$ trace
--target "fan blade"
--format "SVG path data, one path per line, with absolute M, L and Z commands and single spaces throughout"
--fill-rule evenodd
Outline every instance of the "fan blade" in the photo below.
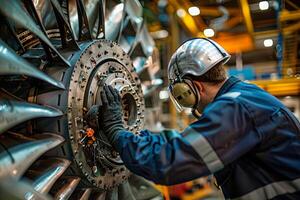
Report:
M 139 75 L 144 71 L 146 70 L 146 67 L 145 67 L 147 60 L 145 57 L 137 57 L 133 59 L 133 65 L 135 68 L 138 75 L 139 73 Z
M 138 18 L 142 18 L 143 11 L 143 7 L 142 6 L 138 0 L 127 0 L 125 5 L 126 11 L 130 17 L 136 20 L 141 20 Z
M 92 29 L 94 30 L 93 33 L 95 32 L 96 33 L 96 37 L 99 38 L 105 38 L 105 10 L 104 12 L 105 8 L 105 0 L 99 0 L 99 13 L 98 24 L 97 22 L 98 26 L 96 27 L 95 25 L 96 29 Z
M 124 3 L 119 3 L 121 4 L 117 4 L 112 10 L 111 13 L 108 13 L 106 18 L 105 21 L 105 35 L 106 39 L 113 40 L 115 40 L 118 36 L 119 35 L 123 17 L 124 7 Z
M 99 15 L 99 8 L 98 10 L 99 6 L 99 0 L 87 0 L 83 1 L 83 4 L 85 9 L 89 24 L 90 28 L 90 30 L 91 32 L 93 28 L 91 27 L 94 27 L 96 23 L 97 19 Z
M 42 40 L 45 44 L 58 55 L 61 60 L 69 66 L 70 66 L 70 64 L 57 50 L 52 44 L 49 39 L 41 30 L 31 17 L 27 14 L 25 10 L 22 8 L 21 1 L 0 0 L 0 4 L 6 6 L 0 6 L 0 13 L 2 14 L 11 20 L 17 23 L 23 27 L 24 28 L 29 30 Z
M 88 20 L 90 32 L 92 33 L 93 38 L 95 38 L 98 36 L 99 32 L 103 32 L 104 30 L 104 21 L 103 4 L 102 0 L 86 0 L 82 2 L 85 9 Z
M 24 181 L 21 181 L 17 180 L 7 177 L 8 178 L 1 179 L 0 186 L 1 195 L 1 199 L 17 200 L 30 199 L 48 200 L 52 199 L 47 195 L 43 195 L 34 190 L 32 186 L 28 183 Z
M 149 33 L 145 23 L 144 23 L 142 27 L 138 33 L 138 36 L 135 43 L 132 47 L 129 53 L 132 58 L 139 56 L 141 56 L 148 57 L 152 55 L 155 45 L 155 43 L 153 39 Z
M 77 4 L 78 13 L 79 19 L 79 38 L 82 40 L 91 40 L 92 38 L 92 37 L 89 25 L 88 17 L 86 12 L 85 7 L 82 1 L 83 0 L 76 0 Z
M 107 191 L 105 191 L 98 193 L 94 193 L 92 194 L 92 198 L 90 199 L 102 200 L 106 200 L 106 197 Z
M 55 16 L 56 16 L 61 35 L 62 41 L 63 46 L 67 47 L 71 47 L 70 46 L 78 50 L 79 48 L 79 47 L 76 41 L 72 30 L 67 19 L 66 18 L 58 1 L 56 0 L 51 0 L 51 3 L 55 12 Z M 69 32 L 70 35 L 71 33 L 71 42 L 68 42 L 67 40 L 68 32 L 66 32 L 65 27 Z M 66 44 L 69 43 L 68 45 Z
M 54 79 L 36 68 L 26 61 L 26 60 L 19 56 L 11 49 L 0 39 L 0 75 L 25 75 L 33 77 L 44 81 L 56 87 L 61 89 L 65 89 L 65 86 L 60 82 Z
M 42 117 L 57 117 L 62 115 L 63 114 L 60 110 L 50 107 L 42 106 L 34 104 L 32 104 L 24 102 L 16 101 L 0 100 L 0 134 L 4 132 L 10 128 L 20 123 L 21 123 L 30 119 Z
M 118 196 L 118 187 L 114 188 L 112 190 L 108 191 L 107 192 L 105 199 L 119 199 Z
M 48 193 L 55 182 L 65 171 L 67 169 L 71 162 L 68 160 L 60 158 L 54 158 L 56 159 L 52 159 L 40 161 L 35 165 L 38 171 L 41 171 L 41 167 L 43 171 L 39 173 L 41 174 L 34 180 L 33 185 L 34 189 L 39 192 L 43 194 L 44 194 Z
M 119 196 L 119 200 L 134 200 L 136 199 L 133 194 L 129 183 L 128 182 L 127 180 L 126 182 L 125 182 L 118 187 L 119 188 L 118 190 Z
M 120 40 L 118 40 L 121 44 L 121 46 L 126 50 L 124 51 L 130 55 L 131 55 L 134 50 L 139 47 L 139 34 L 140 34 L 143 27 L 143 20 L 142 16 L 143 12 L 143 9 L 139 1 L 135 0 L 127 0 L 129 1 L 125 1 L 125 8 L 127 15 L 127 16 L 123 23 L 122 30 L 122 37 L 120 37 Z M 141 51 L 139 48 L 137 51 Z
M 0 88 L 0 93 L 1 99 L 12 100 L 22 101 L 24 100 L 12 94 L 3 88 Z
M 69 0 L 68 3 L 68 8 L 69 18 L 70 24 L 74 34 L 76 40 L 80 39 L 79 38 L 79 19 L 76 0 Z
M 18 179 L 19 179 L 32 163 L 44 153 L 49 150 L 61 144 L 64 140 L 60 135 L 54 134 L 47 133 L 47 134 L 36 135 L 34 139 L 24 143 L 19 144 L 8 149 L 8 150 L 1 153 L 0 156 L 1 163 L 0 164 L 1 171 L 0 172 L 0 177 L 8 176 L 9 175 Z
M 85 189 L 84 193 L 82 195 L 79 200 L 88 200 L 91 194 L 92 190 L 91 188 L 86 188 L 88 189 Z
M 142 12 L 143 14 L 143 9 L 139 1 L 135 0 L 127 0 L 129 1 L 125 1 L 125 10 L 127 14 L 126 19 L 125 16 L 122 18 L 125 18 L 122 25 L 122 34 L 128 41 L 126 42 L 130 43 L 130 45 L 134 44 L 134 42 L 137 38 L 139 32 L 142 27 L 143 23 Z
M 80 178 L 78 177 L 69 177 L 66 181 L 66 182 L 62 188 L 56 193 L 54 198 L 56 199 L 63 200 L 68 199 L 72 194 L 75 189 L 80 181 Z
M 119 42 L 120 45 L 124 51 L 128 54 L 131 48 L 132 43 L 131 45 L 128 40 L 123 36 L 121 36 Z

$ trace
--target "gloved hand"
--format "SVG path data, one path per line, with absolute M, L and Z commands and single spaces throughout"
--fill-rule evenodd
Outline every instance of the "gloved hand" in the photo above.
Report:
M 99 105 L 93 105 L 90 109 L 85 116 L 85 120 L 86 120 L 89 126 L 95 130 L 99 130 L 99 121 L 98 117 L 99 109 Z
M 99 124 L 104 132 L 104 133 L 112 144 L 114 143 L 117 132 L 121 130 L 124 130 L 124 126 L 122 120 L 122 112 L 121 99 L 116 89 L 115 89 L 110 86 L 104 86 L 104 90 L 101 93 L 102 106 L 99 107 L 98 120 L 99 118 Z

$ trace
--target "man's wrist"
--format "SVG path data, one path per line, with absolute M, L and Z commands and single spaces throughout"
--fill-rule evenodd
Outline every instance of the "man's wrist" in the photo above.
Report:
M 105 132 L 106 135 L 110 143 L 113 144 L 117 138 L 118 133 L 121 131 L 125 131 L 125 129 L 123 125 L 121 126 L 117 126 L 110 129 L 106 131 Z

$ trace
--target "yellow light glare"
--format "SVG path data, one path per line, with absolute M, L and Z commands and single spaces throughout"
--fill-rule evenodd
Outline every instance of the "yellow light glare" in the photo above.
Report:
M 186 15 L 186 11 L 183 9 L 178 9 L 176 12 L 177 16 L 181 18 L 182 18 Z
M 194 6 L 193 6 L 189 8 L 188 11 L 191 16 L 196 16 L 200 14 L 200 9 L 198 7 Z
M 213 37 L 215 33 L 213 29 L 209 28 L 208 28 L 204 30 L 204 35 L 207 37 Z

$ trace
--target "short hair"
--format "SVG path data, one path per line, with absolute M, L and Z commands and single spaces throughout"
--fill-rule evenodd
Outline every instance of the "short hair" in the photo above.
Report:
M 217 65 L 213 67 L 208 71 L 204 74 L 200 76 L 194 76 L 188 75 L 191 79 L 197 81 L 206 82 L 214 84 L 218 84 L 226 80 L 227 76 L 226 71 L 223 65 L 221 64 L 217 64 Z

